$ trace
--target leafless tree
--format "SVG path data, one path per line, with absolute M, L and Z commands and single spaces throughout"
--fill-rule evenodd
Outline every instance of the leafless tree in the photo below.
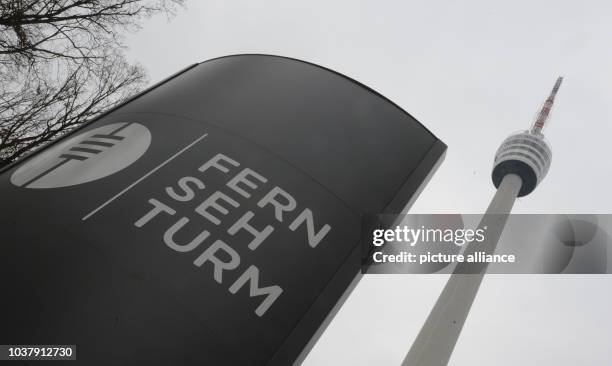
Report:
M 0 0 L 0 166 L 14 160 L 34 148 L 64 134 L 92 117 L 124 100 L 146 85 L 146 76 L 142 66 L 128 62 L 123 54 L 124 46 L 122 34 L 137 29 L 143 19 L 159 13 L 171 15 L 185 0 Z

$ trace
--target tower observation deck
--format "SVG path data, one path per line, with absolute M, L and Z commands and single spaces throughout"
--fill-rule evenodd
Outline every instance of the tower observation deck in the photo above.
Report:
M 516 174 L 522 179 L 522 185 L 518 195 L 519 197 L 527 195 L 533 191 L 546 175 L 550 166 L 552 157 L 552 151 L 542 132 L 549 117 L 555 98 L 563 79 L 559 77 L 556 82 L 550 95 L 546 100 L 537 117 L 531 129 L 513 134 L 506 138 L 502 143 L 495 156 L 494 165 L 492 176 L 493 182 L 496 188 L 499 188 L 503 178 L 509 174 Z

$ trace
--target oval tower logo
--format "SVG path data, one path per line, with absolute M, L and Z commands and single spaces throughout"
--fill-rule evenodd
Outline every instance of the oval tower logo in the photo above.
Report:
M 32 157 L 11 175 L 11 181 L 14 185 L 26 188 L 40 189 L 64 187 L 85 183 L 100 179 L 115 173 L 127 167 L 139 159 L 147 150 L 151 141 L 151 135 L 148 129 L 141 124 L 128 122 L 121 122 L 107 125 L 83 132 L 54 145 L 42 152 Z

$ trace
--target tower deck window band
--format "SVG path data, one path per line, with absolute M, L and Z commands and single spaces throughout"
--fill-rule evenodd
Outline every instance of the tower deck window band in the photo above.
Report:
M 3 280 L 3 325 L 0 329 L 0 344 L 76 344 L 78 363 L 90 365 L 144 364 L 151 365 L 283 365 L 299 362 L 358 278 L 361 260 L 361 216 L 367 213 L 399 213 L 412 201 L 444 155 L 446 146 L 410 115 L 379 94 L 357 82 L 331 70 L 294 59 L 262 55 L 237 55 L 206 61 L 177 74 L 19 162 L 0 172 L 0 218 L 4 224 L 0 263 Z

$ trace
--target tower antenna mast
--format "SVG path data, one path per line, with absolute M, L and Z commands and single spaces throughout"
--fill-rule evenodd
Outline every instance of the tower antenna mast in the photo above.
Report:
M 536 120 L 531 128 L 531 132 L 535 134 L 541 133 L 544 128 L 547 121 L 555 99 L 557 93 L 560 87 L 563 80 L 563 76 L 559 76 L 556 81 L 554 86 L 549 96 L 546 100 L 539 113 Z

